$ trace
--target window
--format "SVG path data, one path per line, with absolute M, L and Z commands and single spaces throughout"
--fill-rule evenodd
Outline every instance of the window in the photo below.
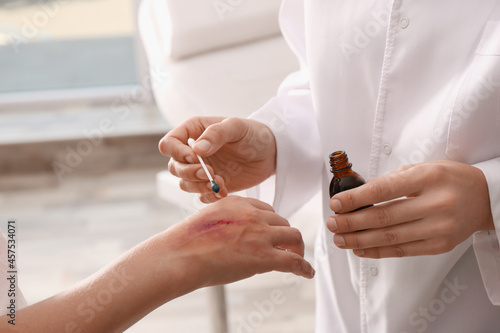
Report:
M 139 1 L 129 0 L 3 0 L 0 4 L 0 105 L 23 105 L 29 102 L 35 102 L 39 105 L 45 101 L 68 103 L 77 99 L 93 99 L 107 97 L 113 98 L 124 91 L 130 91 L 132 87 L 139 85 L 140 70 L 147 70 L 140 65 L 141 56 L 136 29 L 136 11 Z

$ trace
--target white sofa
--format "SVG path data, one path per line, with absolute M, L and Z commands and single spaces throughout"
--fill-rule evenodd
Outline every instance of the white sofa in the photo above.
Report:
M 298 68 L 298 62 L 281 36 L 278 23 L 278 15 L 280 0 L 209 0 L 144 0 L 140 9 L 140 29 L 153 77 L 159 73 L 163 77 L 168 76 L 168 80 L 154 86 L 153 90 L 157 105 L 167 120 L 174 126 L 191 116 L 198 115 L 216 115 L 245 117 L 257 109 L 276 93 L 278 86 L 285 76 Z

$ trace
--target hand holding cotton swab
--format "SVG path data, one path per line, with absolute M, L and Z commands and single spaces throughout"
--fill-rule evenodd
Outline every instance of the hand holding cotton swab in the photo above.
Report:
M 201 157 L 197 154 L 196 154 L 205 172 L 209 179 L 211 184 L 211 188 L 214 193 L 219 193 L 220 189 L 220 188 L 214 180 L 208 170 L 204 162 Z M 194 139 L 190 138 L 188 140 L 188 145 L 192 148 L 194 147 L 195 141 Z

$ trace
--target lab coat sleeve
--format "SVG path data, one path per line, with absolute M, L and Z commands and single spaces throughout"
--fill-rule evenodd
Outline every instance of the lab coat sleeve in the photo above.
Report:
M 482 170 L 487 180 L 491 207 L 495 226 L 495 230 L 489 231 L 482 231 L 474 234 L 473 241 L 473 245 L 485 288 L 491 301 L 495 305 L 500 306 L 500 246 L 499 242 L 500 238 L 500 157 L 474 165 Z
M 266 124 L 275 136 L 277 149 L 276 174 L 271 183 L 262 185 L 260 191 L 274 191 L 273 206 L 277 213 L 288 218 L 314 195 L 319 189 L 322 167 L 322 162 L 318 128 L 310 91 L 305 48 L 304 7 L 303 0 L 285 0 L 281 8 L 280 17 L 280 24 L 285 38 L 301 63 L 301 70 L 288 76 L 281 85 L 276 96 L 249 117 Z

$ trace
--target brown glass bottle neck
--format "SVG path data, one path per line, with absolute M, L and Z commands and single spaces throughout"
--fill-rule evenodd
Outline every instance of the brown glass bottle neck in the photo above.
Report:
M 331 171 L 333 174 L 334 179 L 337 179 L 349 176 L 353 176 L 357 175 L 352 169 L 350 166 L 349 167 L 339 170 L 335 170 L 331 169 Z
M 336 151 L 329 156 L 330 158 L 331 173 L 343 172 L 351 169 L 352 165 L 349 161 L 348 158 L 347 154 L 343 151 Z

